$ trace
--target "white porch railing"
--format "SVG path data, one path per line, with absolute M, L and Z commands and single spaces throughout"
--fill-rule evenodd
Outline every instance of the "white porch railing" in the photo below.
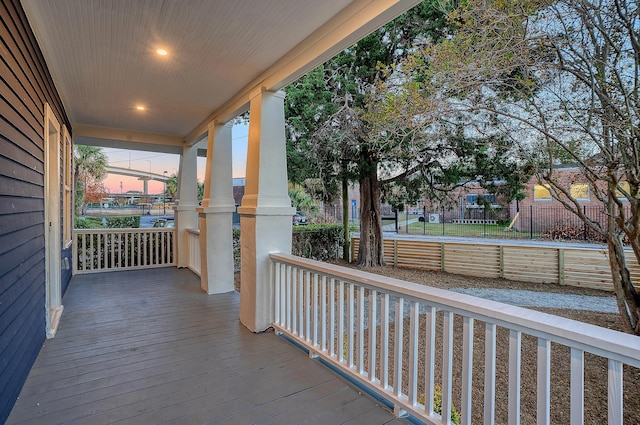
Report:
M 187 233 L 187 242 L 186 247 L 188 253 L 186 257 L 188 262 L 187 267 L 196 274 L 200 276 L 201 272 L 200 247 L 199 237 L 200 233 L 198 229 L 190 229 L 186 229 Z
M 78 274 L 158 267 L 175 265 L 175 230 L 170 228 L 130 229 L 80 229 L 74 230 L 74 273 Z
M 272 254 L 275 295 L 275 329 L 308 349 L 311 357 L 320 357 L 358 382 L 389 400 L 398 415 L 407 412 L 429 424 L 449 424 L 450 415 L 437 415 L 438 387 L 441 391 L 441 412 L 450 412 L 454 409 L 460 413 L 461 424 L 480 423 L 527 423 L 550 424 L 552 407 L 570 410 L 570 424 L 584 424 L 585 387 L 590 392 L 607 392 L 608 404 L 601 407 L 608 412 L 608 424 L 623 424 L 623 365 L 640 368 L 640 338 L 556 316 L 288 255 Z M 566 406 L 558 406 L 559 400 L 550 400 L 551 384 L 560 385 L 552 377 L 552 369 L 554 377 L 565 374 L 571 388 L 563 388 L 570 396 Z M 600 361 L 607 374 L 596 379 L 603 389 L 591 388 L 592 382 L 585 378 L 585 357 L 587 362 Z M 535 400 L 536 411 L 521 413 L 521 396 Z M 533 364 L 524 366 L 522 352 L 533 351 Z M 508 400 L 508 412 L 497 412 L 496 407 Z M 627 388 L 631 395 L 636 389 Z

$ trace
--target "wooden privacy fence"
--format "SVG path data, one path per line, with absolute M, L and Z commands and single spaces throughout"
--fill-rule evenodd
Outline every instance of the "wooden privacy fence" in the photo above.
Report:
M 611 291 L 612 287 L 611 277 L 607 251 L 598 248 L 529 246 L 511 245 L 509 243 L 432 241 L 424 240 L 384 239 L 384 257 L 386 263 L 397 267 L 447 272 L 462 275 L 478 277 L 499 278 L 538 283 L 551 283 Z M 634 282 L 640 282 L 640 268 L 637 264 L 632 252 L 627 252 L 627 261 Z M 356 258 L 358 252 L 359 238 L 352 238 L 352 258 Z

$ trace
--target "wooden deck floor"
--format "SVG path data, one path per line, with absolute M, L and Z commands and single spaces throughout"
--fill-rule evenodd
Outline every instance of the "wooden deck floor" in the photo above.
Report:
M 351 386 L 341 377 L 317 361 L 309 359 L 306 353 L 272 332 L 253 334 L 239 323 L 239 295 L 235 293 L 208 296 L 199 289 L 199 277 L 184 269 L 164 268 L 130 272 L 119 272 L 75 276 L 63 301 L 65 307 L 57 336 L 47 341 L 41 351 L 7 423 L 12 424 L 206 424 L 291 424 L 304 422 L 308 424 L 365 424 L 406 423 Z

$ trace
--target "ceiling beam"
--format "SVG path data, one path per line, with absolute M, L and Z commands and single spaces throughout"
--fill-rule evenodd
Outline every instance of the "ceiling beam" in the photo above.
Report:
M 182 148 L 185 144 L 182 138 L 171 136 L 117 129 L 79 125 L 73 127 L 74 144 L 133 150 L 178 154 L 182 154 Z

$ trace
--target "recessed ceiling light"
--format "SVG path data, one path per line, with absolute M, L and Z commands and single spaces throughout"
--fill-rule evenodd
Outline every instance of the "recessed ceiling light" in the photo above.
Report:
M 168 55 L 168 51 L 164 49 L 159 49 L 155 52 L 159 55 L 162 56 L 166 56 Z
M 136 106 L 136 109 L 139 111 L 144 111 L 146 109 L 145 106 L 141 105 L 137 105 L 139 106 Z

